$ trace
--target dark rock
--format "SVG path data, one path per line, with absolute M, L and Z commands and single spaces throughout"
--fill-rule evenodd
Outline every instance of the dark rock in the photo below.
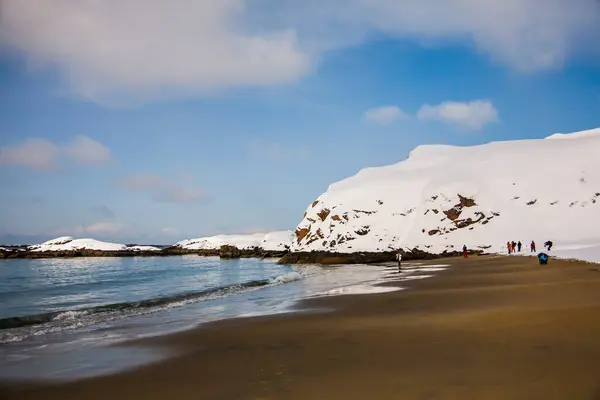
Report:
M 220 247 L 219 254 L 220 258 L 227 259 L 232 259 L 241 258 L 242 254 L 241 250 L 234 246 L 228 245 L 224 245 Z
M 364 252 L 344 253 L 324 251 L 313 251 L 309 252 L 300 252 L 288 253 L 277 262 L 281 264 L 359 264 L 376 263 L 394 261 L 396 252 L 395 251 L 373 252 Z M 425 260 L 462 255 L 462 253 L 457 251 L 445 251 L 440 254 L 433 254 L 416 248 L 409 251 L 399 250 L 404 260 Z M 481 254 L 482 250 L 469 251 L 470 254 Z
M 325 221 L 325 220 L 330 213 L 330 210 L 326 208 L 324 208 L 318 213 L 317 214 L 321 220 L 321 221 Z

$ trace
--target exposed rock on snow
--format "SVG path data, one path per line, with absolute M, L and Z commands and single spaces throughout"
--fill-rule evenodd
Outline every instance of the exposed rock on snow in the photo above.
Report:
M 419 248 L 430 253 L 459 250 L 464 244 L 473 250 L 504 251 L 504 244 L 509 240 L 522 241 L 526 246 L 534 239 L 540 248 L 547 239 L 559 244 L 600 243 L 600 231 L 595 224 L 600 218 L 600 129 L 570 134 L 555 134 L 545 139 L 498 142 L 469 147 L 438 145 L 419 146 L 411 152 L 407 160 L 389 166 L 364 169 L 354 176 L 333 184 L 307 208 L 305 216 L 295 230 L 292 252 L 308 252 L 315 251 L 337 253 L 372 252 Z

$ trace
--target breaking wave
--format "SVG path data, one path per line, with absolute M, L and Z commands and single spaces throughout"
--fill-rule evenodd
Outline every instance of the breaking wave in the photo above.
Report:
M 4 318 L 0 319 L 0 343 L 6 343 L 20 341 L 28 337 L 42 335 L 47 333 L 65 331 L 95 324 L 154 312 L 182 306 L 191 303 L 216 299 L 239 294 L 269 286 L 277 285 L 296 281 L 313 274 L 293 271 L 273 278 L 261 280 L 255 280 L 243 283 L 224 286 L 201 291 L 184 293 L 171 296 L 161 297 L 139 301 L 122 302 L 71 310 L 63 310 L 33 315 Z

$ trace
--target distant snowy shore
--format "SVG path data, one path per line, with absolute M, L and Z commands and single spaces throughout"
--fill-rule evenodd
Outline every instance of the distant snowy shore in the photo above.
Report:
M 76 239 L 68 236 L 56 238 L 40 244 L 28 246 L 0 247 L 0 258 L 32 258 L 65 257 L 108 256 L 162 256 L 188 254 L 196 254 L 208 256 L 220 256 L 224 258 L 255 257 L 272 257 L 281 256 L 289 250 L 293 236 L 292 230 L 267 233 L 240 235 L 221 235 L 184 240 L 163 248 L 152 246 L 128 245 L 101 241 L 89 238 Z

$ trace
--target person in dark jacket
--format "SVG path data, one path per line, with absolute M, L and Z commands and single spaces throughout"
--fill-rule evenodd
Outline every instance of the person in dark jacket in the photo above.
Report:
M 518 241 L 517 246 L 518 252 L 521 252 L 522 244 L 520 241 Z
M 530 251 L 532 252 L 536 252 L 536 245 L 534 241 L 531 241 L 530 247 Z
M 463 256 L 464 258 L 468 258 L 468 250 L 466 245 L 464 245 L 462 251 L 463 249 Z
M 551 241 L 547 241 L 546 243 L 545 241 L 545 246 L 546 246 L 548 251 L 550 251 L 553 245 L 553 242 Z

